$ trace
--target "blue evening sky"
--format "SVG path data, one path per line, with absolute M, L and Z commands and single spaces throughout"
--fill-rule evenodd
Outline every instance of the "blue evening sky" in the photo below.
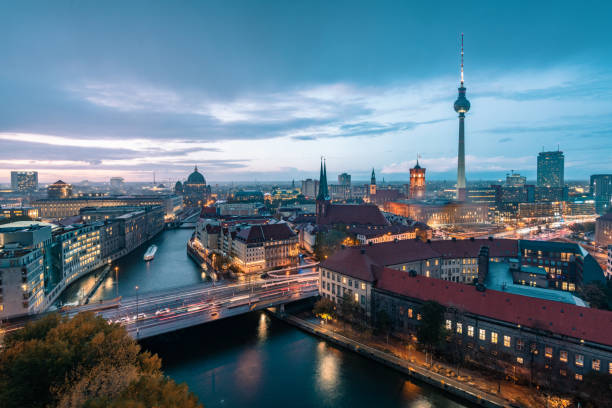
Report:
M 7 182 L 10 169 L 38 169 L 42 181 L 106 180 L 118 175 L 130 180 L 150 180 L 154 170 L 159 180 L 184 178 L 196 163 L 209 181 L 288 180 L 317 176 L 320 156 L 326 156 L 331 180 L 343 170 L 364 181 L 372 168 L 388 180 L 404 180 L 418 153 L 430 179 L 455 179 L 458 119 L 452 108 L 458 87 L 460 33 L 465 32 L 465 81 L 472 108 L 466 120 L 466 163 L 468 180 L 501 178 L 512 169 L 534 178 L 538 150 L 562 148 L 566 156 L 566 179 L 586 179 L 591 173 L 612 172 L 612 2 L 519 1 L 441 2 L 384 1 L 30 1 L 1 1 L 0 7 L 0 181 Z

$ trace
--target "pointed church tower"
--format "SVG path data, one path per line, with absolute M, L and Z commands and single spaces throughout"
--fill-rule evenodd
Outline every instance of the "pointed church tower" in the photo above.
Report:
M 319 189 L 318 194 L 316 200 L 316 221 L 318 225 L 322 217 L 326 217 L 328 207 L 330 204 L 330 200 L 327 182 L 326 165 L 322 158 L 321 167 L 319 181 Z
M 374 168 L 372 170 L 371 177 L 371 181 L 369 187 L 369 195 L 372 196 L 376 195 L 376 180 Z

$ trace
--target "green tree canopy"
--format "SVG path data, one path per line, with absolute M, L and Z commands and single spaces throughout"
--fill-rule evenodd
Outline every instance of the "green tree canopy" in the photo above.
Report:
M 5 337 L 4 347 L 0 352 L 0 406 L 4 408 L 41 407 L 55 406 L 60 407 L 151 407 L 198 407 L 197 398 L 183 386 L 179 386 L 162 375 L 161 362 L 157 356 L 141 350 L 139 345 L 129 337 L 125 329 L 115 324 L 109 325 L 106 320 L 91 313 L 82 313 L 71 319 L 52 314 L 26 326 L 21 330 L 10 333 Z
M 417 331 L 418 342 L 429 347 L 438 348 L 444 338 L 446 331 L 444 327 L 444 307 L 440 304 L 434 301 L 426 301 L 421 308 L 421 319 Z

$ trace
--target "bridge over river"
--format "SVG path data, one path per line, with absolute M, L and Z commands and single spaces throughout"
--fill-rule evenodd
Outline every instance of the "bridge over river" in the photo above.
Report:
M 61 312 L 66 315 L 71 316 L 83 311 L 93 311 L 110 322 L 123 325 L 134 339 L 142 339 L 225 318 L 238 315 L 265 308 L 282 305 L 318 295 L 318 272 L 309 272 L 283 276 L 275 275 L 264 279 L 260 278 L 246 283 L 219 284 L 215 286 L 200 284 L 140 294 L 130 297 L 117 299 L 75 307 Z M 26 320 L 5 324 L 2 328 L 5 332 L 19 329 L 26 323 L 37 317 L 33 317 Z

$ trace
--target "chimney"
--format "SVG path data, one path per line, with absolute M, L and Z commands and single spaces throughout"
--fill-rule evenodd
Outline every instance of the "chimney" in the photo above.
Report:
M 481 246 L 478 258 L 478 284 L 483 285 L 487 276 L 489 269 L 489 247 L 485 246 Z

